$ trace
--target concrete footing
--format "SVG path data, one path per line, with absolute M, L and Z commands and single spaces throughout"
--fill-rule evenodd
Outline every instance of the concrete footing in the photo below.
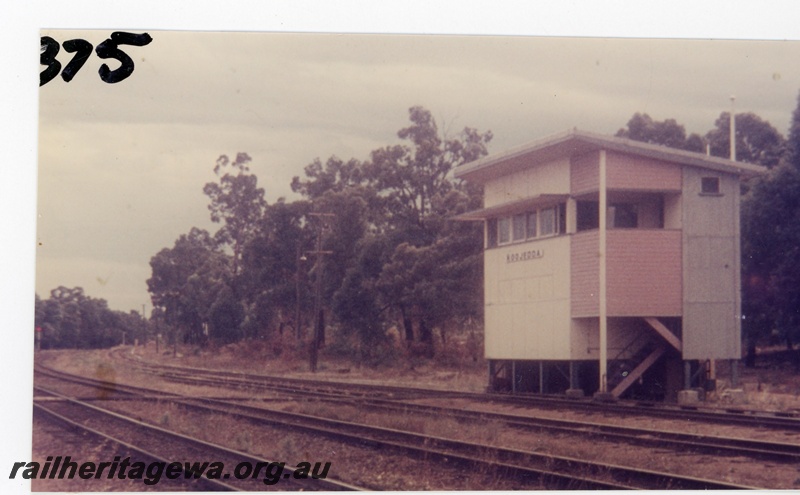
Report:
M 584 391 L 581 389 L 568 389 L 565 393 L 567 398 L 579 399 L 585 397 Z
M 697 404 L 700 400 L 699 391 L 692 389 L 687 389 L 678 391 L 678 404 L 683 405 L 692 405 Z
M 746 398 L 745 393 L 743 389 L 727 389 L 720 394 L 721 399 L 728 403 L 737 405 L 746 403 Z
M 615 402 L 619 399 L 612 394 L 607 392 L 598 392 L 594 394 L 593 399 L 598 402 Z

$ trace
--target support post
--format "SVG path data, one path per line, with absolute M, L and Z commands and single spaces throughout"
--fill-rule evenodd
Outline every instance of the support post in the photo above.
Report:
M 495 362 L 492 360 L 488 360 L 488 390 L 491 392 L 495 391 L 494 379 L 495 375 Z
M 569 388 L 566 392 L 566 396 L 570 398 L 580 398 L 584 396 L 584 391 L 579 388 L 578 367 L 578 363 L 574 361 L 569 361 L 569 378 L 570 384 Z
M 544 393 L 544 364 L 542 360 L 540 360 L 539 363 L 539 393 L 543 395 Z
M 516 395 L 516 367 L 515 362 L 513 359 L 511 362 L 511 377 L 512 393 Z
M 730 360 L 731 380 L 731 388 L 735 389 L 739 387 L 739 376 L 738 367 L 739 361 L 735 359 Z
M 578 387 L 577 365 L 576 365 L 575 361 L 569 361 L 570 384 L 570 389 L 577 389 Z
M 687 390 L 691 388 L 691 362 L 685 359 L 684 364 L 684 389 Z
M 691 388 L 692 384 L 691 361 L 687 360 L 684 360 L 684 389 L 679 391 L 678 392 L 678 404 L 689 406 L 694 406 L 701 398 L 698 390 Z
M 600 382 L 598 391 L 603 394 L 608 393 L 607 386 L 607 303 L 606 282 L 607 278 L 606 269 L 606 254 L 607 208 L 607 176 L 606 151 L 601 148 L 599 160 L 599 242 L 598 250 L 599 264 L 599 359 Z

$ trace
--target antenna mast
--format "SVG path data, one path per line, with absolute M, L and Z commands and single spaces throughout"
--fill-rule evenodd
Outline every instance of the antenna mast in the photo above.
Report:
M 736 144 L 735 121 L 735 96 L 731 94 L 730 98 L 731 102 L 730 121 L 730 160 L 735 161 L 736 159 Z

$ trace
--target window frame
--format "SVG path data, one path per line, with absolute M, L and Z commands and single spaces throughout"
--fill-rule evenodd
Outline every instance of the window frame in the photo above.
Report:
M 539 221 L 538 229 L 539 237 L 546 237 L 556 235 L 558 235 L 559 225 L 558 210 L 558 206 L 551 206 L 537 210 Z M 552 230 L 545 231 L 545 226 L 552 227 Z M 552 217 L 550 217 L 550 213 L 552 213 Z
M 490 229 L 488 247 L 496 247 L 525 242 L 531 240 L 562 235 L 566 233 L 566 203 L 559 203 L 554 205 L 545 206 L 526 211 L 488 219 L 488 224 Z M 552 216 L 552 231 L 542 232 L 542 213 L 546 211 L 550 211 Z M 523 236 L 517 236 L 521 231 L 525 231 Z
M 538 210 L 534 210 L 526 213 L 526 239 L 533 239 L 538 238 Z M 530 223 L 532 219 L 532 224 Z
M 505 217 L 499 217 L 497 220 L 497 245 L 499 246 L 508 244 L 512 243 L 511 228 L 511 219 L 510 215 Z M 505 233 L 505 241 L 504 239 L 504 235 Z
M 519 213 L 511 216 L 511 242 L 521 242 L 527 240 L 527 213 Z M 520 237 L 517 236 L 518 232 L 522 234 Z M 521 229 L 521 233 L 517 231 Z
M 700 195 L 707 196 L 720 196 L 722 195 L 720 187 L 721 185 L 720 176 L 701 176 Z M 707 187 L 710 183 L 713 187 Z

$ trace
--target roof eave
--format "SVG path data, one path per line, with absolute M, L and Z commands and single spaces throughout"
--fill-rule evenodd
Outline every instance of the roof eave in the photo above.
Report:
M 552 157 L 552 153 L 572 141 L 571 149 L 563 150 L 567 156 L 594 150 L 604 149 L 642 156 L 680 164 L 735 174 L 744 177 L 751 177 L 763 174 L 767 169 L 762 166 L 739 162 L 683 150 L 645 143 L 624 138 L 601 135 L 574 129 L 557 134 L 498 153 L 470 163 L 459 166 L 454 172 L 455 177 L 481 183 L 497 176 L 496 166 L 505 163 L 511 164 L 514 160 L 527 156 L 541 163 Z M 500 175 L 513 172 L 514 167 L 511 168 Z

